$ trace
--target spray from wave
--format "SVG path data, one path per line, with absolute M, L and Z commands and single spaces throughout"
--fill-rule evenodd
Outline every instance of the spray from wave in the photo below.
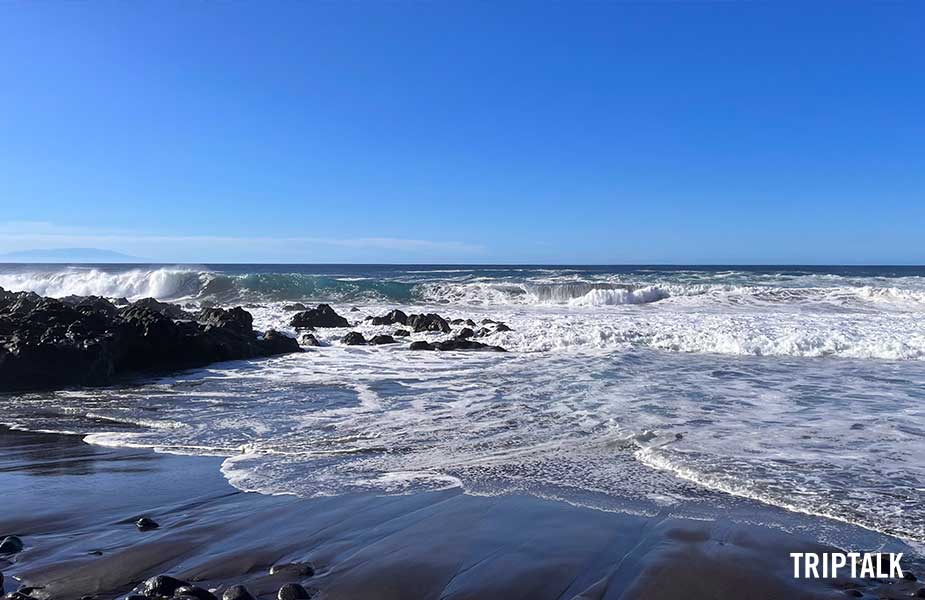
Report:
M 15 291 L 31 291 L 43 296 L 58 297 L 73 295 L 86 296 L 91 295 L 117 298 L 121 297 L 132 298 L 152 297 L 163 299 L 176 299 L 198 296 L 211 279 L 210 273 L 195 270 L 179 268 L 135 269 L 118 272 L 110 272 L 94 268 L 74 268 L 57 271 L 30 271 L 0 274 L 0 287 Z

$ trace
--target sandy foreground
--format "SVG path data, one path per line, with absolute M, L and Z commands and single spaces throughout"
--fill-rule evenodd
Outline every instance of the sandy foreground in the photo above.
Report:
M 110 449 L 87 445 L 79 436 L 26 433 L 0 429 L 0 535 L 19 534 L 27 547 L 22 553 L 0 563 L 9 593 L 23 584 L 43 587 L 32 596 L 65 600 L 91 595 L 104 600 L 125 594 L 146 577 L 166 573 L 220 591 L 233 584 L 245 584 L 253 594 L 270 599 L 284 583 L 297 582 L 329 599 L 531 598 L 546 599 L 746 598 L 755 599 L 862 597 L 910 598 L 923 586 L 919 582 L 861 579 L 793 580 L 790 552 L 822 552 L 833 549 L 806 533 L 805 521 L 820 521 L 751 503 L 711 520 L 687 519 L 677 507 L 655 515 L 597 511 L 527 496 L 480 497 L 452 491 L 399 496 L 345 496 L 310 499 L 243 493 L 230 486 L 219 473 L 220 458 L 164 455 L 145 450 Z M 857 544 L 852 549 L 913 552 L 898 541 L 839 524 L 841 535 Z M 311 563 L 316 574 L 306 578 L 289 569 L 270 576 L 271 565 Z M 142 515 L 158 520 L 161 528 L 141 533 L 133 524 Z M 913 559 L 903 567 L 922 571 Z

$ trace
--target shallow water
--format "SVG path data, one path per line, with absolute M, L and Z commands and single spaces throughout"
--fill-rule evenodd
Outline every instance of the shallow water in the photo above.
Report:
M 6 267 L 0 269 L 0 286 L 56 295 L 72 293 L 234 303 L 248 302 L 257 327 L 289 330 L 285 301 L 329 301 L 353 322 L 394 309 L 437 311 L 448 318 L 501 319 L 514 330 L 486 337 L 512 351 L 506 354 L 412 353 L 403 345 L 369 348 L 341 346 L 338 341 L 349 329 L 319 330 L 324 347 L 264 361 L 229 363 L 131 386 L 3 398 L 6 420 L 21 428 L 82 431 L 96 444 L 131 445 L 227 456 L 222 472 L 239 489 L 310 496 L 369 490 L 392 493 L 460 487 L 474 494 L 525 492 L 602 509 L 632 506 L 645 513 L 726 493 L 853 523 L 922 544 L 925 533 L 925 271 L 913 268 L 753 269 L 729 268 L 528 268 L 302 266 L 178 267 Z M 396 329 L 359 324 L 355 329 L 370 334 Z

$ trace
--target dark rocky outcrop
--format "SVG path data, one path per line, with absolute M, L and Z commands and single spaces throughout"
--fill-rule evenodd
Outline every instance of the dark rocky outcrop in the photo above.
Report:
M 394 331 L 392 335 L 396 337 L 406 337 L 410 336 L 410 332 L 407 330 L 403 329 L 399 329 L 395 331 Z
M 161 302 L 153 298 L 146 298 L 135 301 L 129 305 L 129 309 L 134 308 L 144 308 L 153 312 L 156 312 L 175 320 L 184 319 L 192 319 L 193 315 L 176 304 Z
M 298 341 L 291 337 L 275 330 L 269 330 L 264 334 L 262 342 L 268 355 L 276 355 L 296 352 L 300 352 L 301 349 Z
M 404 325 L 408 324 L 408 316 L 402 310 L 395 309 L 383 316 L 379 317 L 372 317 L 370 320 L 372 325 L 390 325 L 399 324 Z
M 473 337 L 476 333 L 470 328 L 466 327 L 459 331 L 456 337 L 460 339 L 467 339 Z
M 342 343 L 346 345 L 365 345 L 368 343 L 364 336 L 360 333 L 355 331 L 351 331 L 346 335 L 342 339 Z
M 430 313 L 428 314 L 416 314 L 408 316 L 406 324 L 412 328 L 414 332 L 423 332 L 430 331 L 435 332 L 450 333 L 451 329 L 450 324 L 438 314 Z
M 451 351 L 483 351 L 506 352 L 503 347 L 484 344 L 466 339 L 459 339 L 454 339 L 431 343 L 424 341 L 413 342 L 410 346 L 410 350 L 428 350 Z
M 304 311 L 308 309 L 303 303 L 296 303 L 288 304 L 283 306 L 283 310 L 292 312 L 297 311 Z
M 101 312 L 111 316 L 115 316 L 119 310 L 117 306 L 105 298 L 97 296 L 70 296 L 60 298 L 60 301 L 86 312 Z M 124 303 L 127 305 L 128 301 Z
M 494 332 L 496 333 L 513 331 L 510 327 L 503 323 L 499 322 L 496 326 Z
M 250 313 L 239 307 L 236 307 L 231 309 L 209 308 L 201 310 L 197 317 L 199 322 L 208 327 L 212 327 L 227 328 L 234 331 L 241 332 L 247 332 L 252 331 L 253 319 Z
M 369 340 L 370 345 L 374 345 L 393 344 L 397 341 L 390 335 L 381 334 L 375 336 Z
M 468 351 L 486 351 L 505 352 L 506 350 L 499 346 L 485 344 L 466 339 L 459 339 L 457 338 L 434 343 L 437 350 L 446 351 L 459 351 L 463 350 Z
M 324 304 L 319 304 L 316 308 L 297 313 L 292 317 L 291 326 L 299 328 L 322 328 L 347 327 L 350 325 L 347 319 L 337 314 L 330 305 Z
M 299 351 L 297 342 L 275 332 L 269 332 L 261 339 L 252 328 L 252 316 L 242 308 L 229 309 L 211 308 L 194 315 L 176 307 L 153 299 L 144 299 L 119 309 L 103 298 L 91 297 L 83 301 L 73 298 L 66 302 L 25 292 L 13 293 L 0 289 L 0 391 L 58 388 L 79 385 L 102 385 L 110 383 L 117 375 L 137 371 L 160 371 L 201 366 L 217 361 L 250 358 Z

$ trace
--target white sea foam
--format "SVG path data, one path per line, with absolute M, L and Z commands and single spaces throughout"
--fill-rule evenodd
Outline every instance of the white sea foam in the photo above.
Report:
M 348 492 L 400 493 L 457 487 L 476 494 L 529 493 L 605 510 L 618 506 L 654 513 L 678 500 L 712 503 L 715 490 L 810 514 L 827 516 L 912 540 L 925 541 L 925 507 L 919 497 L 925 482 L 923 411 L 917 393 L 925 381 L 925 367 L 915 362 L 895 362 L 887 371 L 878 363 L 850 360 L 748 358 L 640 351 L 618 353 L 470 354 L 416 353 L 397 347 L 353 348 L 335 346 L 252 364 L 236 362 L 129 390 L 102 390 L 94 396 L 71 396 L 67 401 L 73 410 L 87 404 L 99 430 L 86 437 L 91 443 L 227 456 L 221 470 L 236 488 L 265 493 L 322 496 Z M 119 431 L 107 429 L 108 419 L 129 423 L 164 422 L 161 426 Z M 28 400 L 46 408 L 60 405 L 63 400 L 35 395 Z M 66 424 L 73 431 L 78 418 Z

